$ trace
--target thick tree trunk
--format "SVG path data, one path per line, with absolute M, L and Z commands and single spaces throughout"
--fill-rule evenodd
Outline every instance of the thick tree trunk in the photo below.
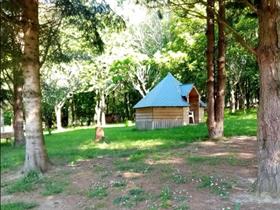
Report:
M 267 193 L 276 197 L 280 197 L 280 4 L 279 0 L 262 1 L 258 11 L 259 19 L 259 36 L 260 42 L 257 51 L 257 56 L 260 72 L 260 100 L 258 118 L 258 131 L 259 161 L 257 185 L 257 191 L 261 194 Z
M 208 134 L 210 138 L 211 138 L 215 136 L 215 129 L 216 125 L 215 120 L 215 103 L 214 82 L 214 49 L 215 45 L 214 32 L 214 0 L 207 0 L 207 33 L 206 31 L 207 39 L 207 72 L 208 76 L 207 85 L 207 106 L 208 120 L 207 118 Z
M 214 32 L 214 0 L 208 0 L 207 3 L 207 71 L 208 75 L 207 88 L 207 97 L 208 103 L 207 107 L 208 117 L 207 123 L 208 127 L 208 132 L 209 138 L 219 138 L 223 136 L 224 126 L 224 117 L 225 95 L 225 45 L 224 24 L 219 20 L 218 27 L 219 31 L 218 50 L 218 59 L 217 64 L 218 68 L 217 73 L 217 80 L 215 85 L 214 50 L 215 45 Z M 219 0 L 219 19 L 224 21 L 225 17 L 225 9 L 223 0 Z
M 48 159 L 44 143 L 43 132 L 42 127 L 41 104 L 40 76 L 39 73 L 39 32 L 38 9 L 38 0 L 22 0 L 20 2 L 22 6 L 23 11 L 23 15 L 22 22 L 23 20 L 24 43 L 24 51 L 22 59 L 22 65 L 24 82 L 23 95 L 23 99 L 25 111 L 26 127 L 26 153 L 25 158 L 24 171 L 27 173 L 32 170 L 44 172 L 48 169 Z
M 225 27 L 223 23 L 221 22 L 225 20 L 225 7 L 224 0 L 219 0 L 219 19 L 222 20 L 218 22 L 218 49 L 217 78 L 217 85 L 215 109 L 215 119 L 216 123 L 215 132 L 215 138 L 219 138 L 223 136 L 224 134 L 224 118 L 225 96 L 225 82 L 226 78 L 225 73 L 225 31 L 224 33 Z
M 15 69 L 13 73 L 14 81 L 14 91 L 13 110 L 14 115 L 13 118 L 14 138 L 15 139 L 14 144 L 16 146 L 23 145 L 25 144 L 24 129 L 23 107 L 22 90 L 23 92 L 23 79 L 22 70 L 20 69 Z

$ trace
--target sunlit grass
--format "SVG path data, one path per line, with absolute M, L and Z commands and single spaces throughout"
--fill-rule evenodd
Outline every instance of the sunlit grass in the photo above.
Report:
M 134 126 L 130 127 L 120 127 L 121 125 L 114 127 L 106 127 L 105 130 L 106 139 L 108 139 L 110 143 L 109 144 L 101 143 L 96 144 L 93 140 L 94 136 L 94 131 L 93 127 L 65 130 L 63 132 L 55 133 L 51 135 L 45 135 L 46 146 L 49 157 L 52 162 L 56 164 L 62 164 L 74 162 L 80 160 L 92 158 L 99 156 L 124 157 L 128 157 L 138 152 L 147 153 L 153 153 L 162 150 L 167 150 L 171 148 L 181 147 L 195 141 L 201 141 L 207 139 L 207 128 L 205 123 L 202 124 L 182 127 L 167 129 L 160 129 L 149 131 L 137 131 Z M 239 112 L 235 114 L 226 113 L 225 122 L 225 136 L 235 136 L 244 135 L 255 136 L 257 124 L 256 119 L 256 111 L 253 110 L 248 113 Z M 8 143 L 1 143 L 1 173 L 13 169 L 18 168 L 23 164 L 24 158 L 24 147 L 14 148 Z

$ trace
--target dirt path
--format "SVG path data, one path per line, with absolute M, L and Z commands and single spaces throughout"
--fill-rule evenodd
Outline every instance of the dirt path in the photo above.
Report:
M 33 201 L 39 205 L 35 209 L 47 210 L 56 209 L 62 210 L 95 209 L 166 209 L 220 210 L 224 209 L 265 210 L 280 210 L 280 201 L 267 198 L 261 200 L 254 196 L 252 192 L 257 170 L 256 159 L 256 139 L 252 137 L 234 137 L 224 141 L 214 142 L 208 141 L 195 143 L 183 148 L 160 151 L 141 156 L 133 160 L 126 157 L 120 158 L 101 157 L 94 159 L 81 161 L 76 164 L 56 168 L 50 171 L 45 179 L 66 183 L 63 191 L 58 194 L 44 195 L 45 184 L 38 185 L 33 191 L 10 194 L 5 193 L 8 185 L 1 185 L 1 203 L 20 201 L 28 202 Z M 7 181 L 8 174 L 3 174 L 2 181 Z

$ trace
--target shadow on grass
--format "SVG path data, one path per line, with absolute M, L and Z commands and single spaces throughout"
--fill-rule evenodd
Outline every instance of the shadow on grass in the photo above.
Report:
M 59 164 L 64 164 L 74 161 L 92 158 L 99 156 L 124 157 L 127 157 L 136 152 L 150 152 L 148 153 L 184 146 L 195 141 L 207 140 L 207 128 L 205 124 L 200 124 L 198 125 L 187 126 L 167 129 L 161 129 L 145 131 L 139 131 L 134 128 L 136 127 L 117 127 L 105 128 L 105 133 L 106 137 L 110 142 L 110 144 L 101 143 L 97 144 L 93 142 L 94 132 L 94 128 L 72 130 L 45 136 L 47 151 L 52 162 Z M 252 114 L 246 117 L 234 116 L 227 117 L 225 121 L 225 136 L 246 135 L 252 136 L 256 134 L 256 118 L 254 114 Z M 23 163 L 24 157 L 24 147 L 14 148 L 5 144 L 1 144 L 1 172 L 16 168 Z

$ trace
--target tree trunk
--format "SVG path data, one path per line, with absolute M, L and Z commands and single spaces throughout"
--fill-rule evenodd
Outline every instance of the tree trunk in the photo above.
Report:
M 73 112 L 72 114 L 73 110 L 73 103 L 72 105 L 73 102 L 72 97 L 69 101 L 68 112 L 68 126 L 73 126 Z
M 250 103 L 251 95 L 250 82 L 248 78 L 246 81 L 245 95 L 246 103 L 246 109 L 249 110 L 250 108 Z
M 105 96 L 103 92 L 101 92 L 101 99 L 100 103 L 101 117 L 101 126 L 105 126 L 106 124 L 105 112 L 106 108 L 105 100 Z
M 224 33 L 225 27 L 223 23 L 221 22 L 225 20 L 225 7 L 224 0 L 219 0 L 219 13 L 218 11 L 220 21 L 218 23 L 218 49 L 217 78 L 217 85 L 215 109 L 215 119 L 216 123 L 215 130 L 215 138 L 219 138 L 223 136 L 224 134 L 224 118 L 225 96 L 225 82 L 226 78 L 225 73 L 225 31 Z
M 23 16 L 22 20 L 23 24 L 24 40 L 24 50 L 22 58 L 22 65 L 24 82 L 23 95 L 23 99 L 25 111 L 26 127 L 26 149 L 24 169 L 25 173 L 34 170 L 45 172 L 48 167 L 48 160 L 47 153 L 45 147 L 42 127 L 41 104 L 40 73 L 39 75 L 39 32 L 38 9 L 38 0 L 22 0 L 20 2 L 22 6 L 23 12 Z
M 235 97 L 235 88 L 232 84 L 230 90 L 230 111 L 231 113 L 235 113 L 236 110 L 235 109 L 236 104 Z
M 13 73 L 14 81 L 14 91 L 13 110 L 14 115 L 13 118 L 14 138 L 15 139 L 14 144 L 16 146 L 23 145 L 25 144 L 24 129 L 23 107 L 22 90 L 23 92 L 23 80 L 22 69 L 18 68 L 20 69 L 15 69 Z
M 207 123 L 208 127 L 208 132 L 209 138 L 219 138 L 223 136 L 224 126 L 224 117 L 225 95 L 225 44 L 224 25 L 221 21 L 225 19 L 225 8 L 223 0 L 219 0 L 219 18 L 218 27 L 219 31 L 218 50 L 218 58 L 217 65 L 218 69 L 217 74 L 217 80 L 215 84 L 214 52 L 215 43 L 214 34 L 214 0 L 208 0 L 207 3 L 207 71 L 208 75 L 207 88 L 207 97 L 208 103 L 207 107 L 208 117 Z
M 207 106 L 208 120 L 207 118 L 208 134 L 210 138 L 211 138 L 215 136 L 215 132 L 214 130 L 216 125 L 215 122 L 215 103 L 214 82 L 214 47 L 215 43 L 214 34 L 214 0 L 207 0 L 207 33 L 206 31 L 207 39 L 207 73 L 208 77 L 207 84 L 207 102 L 208 100 Z
M 55 110 L 56 120 L 57 130 L 61 130 L 63 129 L 61 121 L 61 112 L 63 105 L 59 104 L 58 104 L 56 105 L 55 106 Z
M 129 92 L 128 92 L 126 93 L 125 94 L 125 98 L 124 96 L 125 102 L 126 116 L 127 119 L 131 119 L 130 107 L 130 103 Z
M 258 12 L 259 20 L 259 40 L 260 38 L 259 46 L 257 50 L 257 58 L 260 71 L 260 100 L 258 118 L 258 142 L 259 152 L 258 156 L 259 164 L 258 171 L 257 188 L 258 194 L 269 194 L 276 197 L 280 197 L 280 5 L 279 0 L 261 1 Z

